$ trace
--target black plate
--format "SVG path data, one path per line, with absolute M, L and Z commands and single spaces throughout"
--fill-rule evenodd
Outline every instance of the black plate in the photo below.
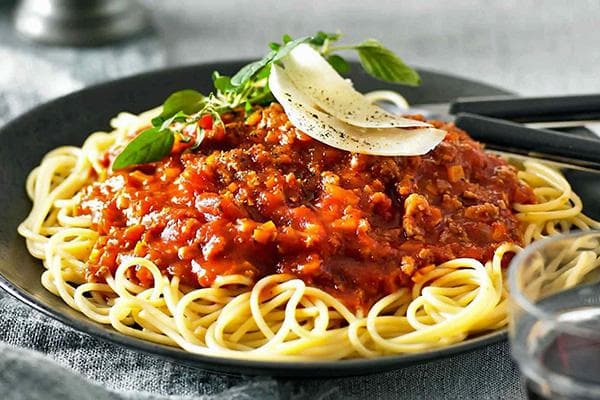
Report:
M 94 322 L 67 306 L 63 301 L 46 290 L 39 281 L 44 266 L 27 252 L 23 239 L 17 233 L 17 226 L 27 215 L 31 206 L 24 189 L 26 176 L 49 150 L 62 145 L 81 145 L 88 134 L 94 131 L 109 129 L 109 120 L 121 111 L 140 112 L 159 105 L 170 92 L 186 88 L 195 88 L 206 93 L 211 89 L 211 73 L 216 69 L 228 75 L 238 70 L 243 62 L 230 62 L 167 69 L 113 81 L 73 93 L 40 106 L 15 119 L 0 130 L 0 159 L 2 163 L 0 170 L 0 257 L 0 285 L 13 296 L 42 312 L 78 330 L 124 346 L 171 359 L 186 364 L 226 372 L 283 376 L 329 377 L 368 374 L 442 357 L 481 347 L 506 338 L 503 331 L 471 339 L 445 348 L 409 355 L 392 356 L 366 360 L 361 359 L 330 362 L 301 362 L 287 363 L 234 360 L 191 354 L 179 349 L 144 341 L 121 334 L 111 328 Z M 411 104 L 445 102 L 460 96 L 500 95 L 507 92 L 490 86 L 434 72 L 422 71 L 423 85 L 417 88 L 400 88 L 376 81 L 365 75 L 356 65 L 351 76 L 358 90 L 400 89 Z

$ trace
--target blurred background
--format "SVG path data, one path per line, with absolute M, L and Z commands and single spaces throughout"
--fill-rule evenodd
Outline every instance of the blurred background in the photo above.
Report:
M 499 86 L 525 95 L 568 94 L 600 92 L 600 75 L 597 71 L 600 64 L 600 2 L 594 0 L 573 2 L 530 0 L 465 0 L 448 2 L 444 0 L 416 0 L 365 2 L 351 2 L 343 0 L 316 1 L 238 0 L 233 1 L 161 0 L 122 1 L 137 10 L 145 9 L 150 27 L 130 37 L 93 47 L 48 46 L 27 39 L 15 31 L 13 17 L 18 1 L 0 0 L 0 123 L 43 101 L 94 83 L 165 66 L 244 58 L 257 58 L 266 52 L 266 44 L 286 33 L 296 36 L 310 34 L 318 30 L 343 31 L 349 41 L 358 41 L 368 37 L 376 38 L 402 56 L 406 62 L 419 67 L 449 73 Z M 27 15 L 48 13 L 48 0 L 27 1 Z M 97 2 L 90 0 L 56 0 L 62 6 L 76 3 L 81 7 Z

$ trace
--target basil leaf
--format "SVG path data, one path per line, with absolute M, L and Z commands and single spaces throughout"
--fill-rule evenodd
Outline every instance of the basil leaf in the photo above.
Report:
M 272 50 L 269 54 L 260 60 L 246 65 L 231 78 L 231 85 L 238 88 L 243 85 L 255 76 L 260 71 L 271 63 L 279 60 L 284 57 L 294 48 L 300 44 L 309 41 L 310 37 L 303 37 L 287 42 L 276 50 Z
M 160 127 L 165 121 L 166 120 L 159 115 L 151 120 L 152 125 L 155 127 Z
M 254 78 L 257 80 L 265 79 L 269 77 L 270 72 L 271 68 L 271 64 L 270 63 L 268 64 L 256 73 Z
M 344 74 L 350 71 L 350 66 L 346 60 L 342 57 L 334 54 L 327 57 L 327 60 L 329 63 L 338 73 L 343 74 Z
M 172 132 L 168 130 L 160 130 L 155 127 L 144 131 L 131 141 L 119 155 L 115 159 L 112 166 L 113 170 L 121 169 L 129 166 L 148 163 L 161 160 L 171 152 L 174 140 L 174 136 Z
M 260 95 L 253 98 L 249 99 L 250 103 L 263 106 L 267 106 L 273 102 L 277 101 L 276 100 L 270 91 L 266 91 Z
M 163 121 L 181 111 L 189 115 L 199 111 L 205 106 L 205 96 L 199 92 L 189 89 L 185 89 L 171 94 L 166 100 L 163 105 L 163 109 L 160 115 Z
M 238 87 L 242 85 L 252 78 L 252 76 L 270 62 L 271 62 L 277 51 L 271 51 L 268 55 L 259 60 L 246 65 L 239 70 L 231 79 L 231 85 Z
M 361 64 L 367 73 L 376 78 L 384 81 L 403 84 L 413 86 L 418 86 L 421 82 L 420 77 L 417 72 L 408 66 L 398 57 L 393 52 L 386 48 L 379 42 L 373 39 L 368 39 L 355 47 L 358 52 Z
M 288 34 L 284 34 L 282 37 L 282 41 L 285 45 L 286 44 L 291 41 L 292 41 L 292 37 Z
M 252 111 L 253 110 L 252 105 L 250 101 L 246 101 L 244 105 L 245 116 L 247 117 Z
M 227 76 L 217 76 L 214 80 L 213 82 L 216 89 L 223 93 L 234 89 L 234 87 L 231 83 L 231 78 Z
M 339 39 L 341 35 L 337 33 L 328 33 L 321 31 L 319 31 L 318 33 L 311 38 L 309 43 L 316 46 L 321 46 L 324 44 L 325 40 L 335 41 Z
M 217 71 L 213 71 L 212 76 L 213 83 L 216 89 L 217 89 L 222 92 L 230 91 L 234 89 L 233 85 L 231 85 L 231 77 L 222 75 Z
M 311 38 L 307 36 L 306 37 L 302 37 L 285 43 L 276 53 L 274 56 L 271 61 L 275 62 L 279 60 L 288 55 L 291 50 L 292 50 L 300 44 L 308 42 Z

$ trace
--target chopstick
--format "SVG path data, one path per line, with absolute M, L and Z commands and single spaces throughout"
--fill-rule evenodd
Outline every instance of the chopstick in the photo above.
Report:
M 469 113 L 491 117 L 521 122 L 588 121 L 600 121 L 600 94 L 592 94 L 590 95 L 580 95 L 549 97 L 490 97 L 468 98 L 459 98 L 450 105 L 450 114 Z
M 596 166 L 600 166 L 600 140 L 581 137 L 550 130 L 528 128 L 518 123 L 467 113 L 459 113 L 454 121 L 456 126 L 468 132 L 470 136 L 485 143 L 505 149 L 512 149 L 533 153 L 537 156 L 548 155 L 556 159 L 582 165 L 581 161 L 592 163 Z

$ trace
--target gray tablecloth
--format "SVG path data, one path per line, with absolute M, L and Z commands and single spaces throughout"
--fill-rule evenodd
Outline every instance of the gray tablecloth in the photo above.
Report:
M 600 3 L 593 1 L 564 2 L 556 1 L 410 1 L 350 2 L 339 0 L 325 2 L 235 1 L 210 2 L 145 0 L 145 4 L 152 9 L 157 28 L 153 34 L 111 46 L 91 49 L 48 48 L 22 41 L 12 32 L 9 19 L 12 2 L 0 1 L 0 124 L 43 101 L 97 82 L 165 65 L 258 56 L 264 52 L 264 45 L 286 31 L 295 36 L 320 30 L 340 29 L 355 41 L 369 36 L 379 38 L 413 64 L 487 82 L 526 94 L 600 92 L 600 75 L 596 72 L 600 61 L 598 26 L 600 19 Z M 330 399 L 339 398 L 440 398 L 507 399 L 524 397 L 517 370 L 510 360 L 507 343 L 502 343 L 461 355 L 372 376 L 330 380 L 290 380 L 233 376 L 193 369 L 125 349 L 76 332 L 0 293 L 0 391 L 8 399 L 32 399 L 209 398 L 294 398 Z

